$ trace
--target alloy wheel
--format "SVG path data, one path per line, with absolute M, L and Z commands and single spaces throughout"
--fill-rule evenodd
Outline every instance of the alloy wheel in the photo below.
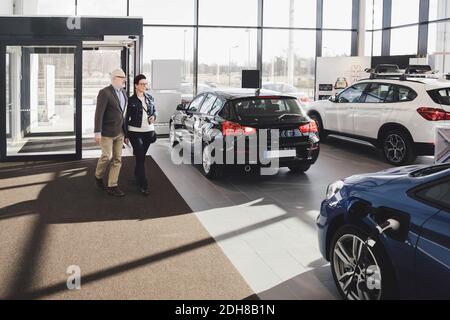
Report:
M 384 151 L 388 160 L 394 163 L 401 163 L 404 159 L 405 158 L 407 149 L 406 144 L 403 138 L 397 134 L 394 133 L 387 136 L 384 143 Z
M 351 234 L 346 234 L 339 238 L 335 245 L 333 252 L 333 266 L 338 283 L 346 298 L 350 300 L 380 300 L 382 292 L 382 286 L 381 270 L 379 265 L 371 248 L 364 245 L 364 241 L 355 235 Z

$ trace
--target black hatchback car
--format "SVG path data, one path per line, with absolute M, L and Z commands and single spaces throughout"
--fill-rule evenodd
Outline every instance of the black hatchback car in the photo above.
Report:
M 306 172 L 317 159 L 319 154 L 319 142 L 318 129 L 315 121 L 310 119 L 303 110 L 295 97 L 278 95 L 272 91 L 248 89 L 232 89 L 209 92 L 205 92 L 196 96 L 189 105 L 180 104 L 170 120 L 170 142 L 173 148 L 178 146 L 181 155 L 186 149 L 193 158 L 199 160 L 194 163 L 201 164 L 203 173 L 207 178 L 217 178 L 222 175 L 225 165 L 240 165 L 248 172 L 256 168 L 269 167 L 268 161 L 276 160 L 277 167 L 288 167 L 294 173 Z M 224 153 L 219 158 L 219 153 Z

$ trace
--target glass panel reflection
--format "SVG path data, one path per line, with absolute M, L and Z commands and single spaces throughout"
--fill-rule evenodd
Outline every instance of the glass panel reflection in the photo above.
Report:
M 203 28 L 199 30 L 199 69 L 198 74 L 199 92 L 210 90 L 216 88 L 241 88 L 242 76 L 242 70 L 247 69 L 256 69 L 256 46 L 257 42 L 255 29 L 229 29 Z
M 307 103 L 309 100 L 314 98 L 315 56 L 316 33 L 313 31 L 273 30 L 264 30 L 264 37 L 263 60 L 263 88 L 272 90 L 291 95 L 297 96 L 302 103 Z
M 7 118 L 10 124 L 9 133 L 7 140 L 7 155 L 68 154 L 75 154 L 75 102 L 74 59 L 75 47 L 7 46 L 9 72 L 7 76 L 11 98 L 10 107 Z

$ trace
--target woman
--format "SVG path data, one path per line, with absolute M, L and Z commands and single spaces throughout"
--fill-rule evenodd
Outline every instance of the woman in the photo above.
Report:
M 134 154 L 136 158 L 135 177 L 140 192 L 144 195 L 149 195 L 149 186 L 145 171 L 145 158 L 150 144 L 156 141 L 156 135 L 154 125 L 157 115 L 157 111 L 155 106 L 153 97 L 149 94 L 146 91 L 148 83 L 146 77 L 141 74 L 134 78 L 134 95 L 129 98 L 125 121 L 126 121 L 127 132 L 127 136 L 132 145 Z

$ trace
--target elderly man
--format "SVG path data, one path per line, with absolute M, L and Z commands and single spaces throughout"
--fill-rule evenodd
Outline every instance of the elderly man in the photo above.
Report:
M 98 161 L 95 174 L 96 186 L 101 189 L 106 190 L 108 194 L 117 197 L 122 197 L 126 194 L 120 190 L 118 186 L 118 180 L 121 167 L 122 148 L 123 146 L 125 133 L 124 116 L 126 110 L 128 97 L 124 89 L 126 82 L 126 77 L 123 70 L 118 69 L 111 72 L 111 85 L 99 91 L 96 108 L 95 117 L 95 140 L 101 147 L 102 154 Z M 103 181 L 103 177 L 107 168 L 111 162 L 108 183 L 106 189 Z

